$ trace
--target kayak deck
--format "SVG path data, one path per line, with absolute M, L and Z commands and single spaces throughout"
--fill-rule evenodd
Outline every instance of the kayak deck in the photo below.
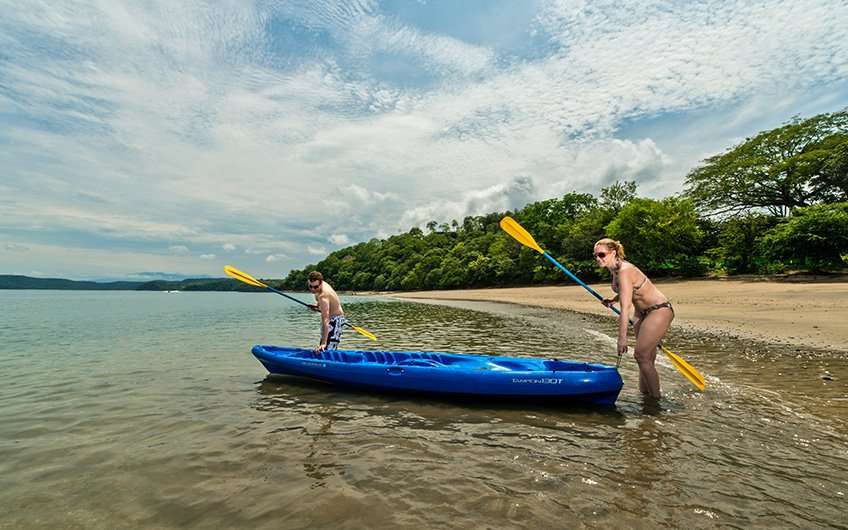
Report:
M 493 356 L 437 352 L 408 352 L 353 350 L 333 350 L 316 353 L 312 350 L 294 347 L 257 345 L 251 351 L 270 373 L 302 376 L 351 387 L 369 390 L 422 393 L 438 395 L 539 399 L 544 401 L 563 400 L 605 405 L 613 405 L 623 384 L 616 368 L 608 365 L 551 359 Z

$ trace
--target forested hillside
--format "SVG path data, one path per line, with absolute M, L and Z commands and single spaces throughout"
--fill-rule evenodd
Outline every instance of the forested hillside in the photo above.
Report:
M 562 281 L 561 274 L 536 253 L 518 244 L 499 229 L 498 222 L 506 214 L 514 216 L 547 251 L 585 280 L 596 280 L 604 274 L 592 260 L 593 243 L 604 236 L 623 242 L 629 259 L 651 275 L 700 276 L 708 273 L 727 274 L 843 270 L 848 264 L 848 110 L 791 122 L 750 138 L 722 154 L 710 157 L 686 176 L 686 190 L 679 195 L 658 199 L 640 197 L 634 181 L 620 181 L 593 194 L 574 193 L 528 205 L 515 212 L 494 212 L 441 224 L 430 222 L 425 231 L 415 226 L 405 233 L 354 245 L 334 252 L 318 263 L 293 271 L 280 283 L 284 289 L 303 290 L 309 270 L 320 270 L 336 288 L 348 290 L 408 290 L 500 286 Z

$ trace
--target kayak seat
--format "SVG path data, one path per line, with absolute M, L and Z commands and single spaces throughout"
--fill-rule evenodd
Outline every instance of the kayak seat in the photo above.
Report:
M 500 367 L 504 369 L 516 371 L 524 371 L 538 369 L 538 367 L 534 366 L 530 363 L 526 363 L 519 361 L 508 360 L 498 359 L 499 360 L 490 361 L 489 365 L 493 364 Z
M 390 365 L 391 364 L 396 364 L 395 356 L 392 352 L 370 351 L 366 351 L 362 352 L 366 360 L 364 361 L 373 363 Z
M 407 359 L 396 363 L 400 366 L 410 366 L 433 367 L 444 367 L 445 365 L 435 360 L 431 359 Z
M 587 363 L 562 361 L 554 360 L 552 361 L 545 361 L 544 364 L 546 369 L 552 371 L 565 371 L 588 372 L 597 371 L 597 368 Z

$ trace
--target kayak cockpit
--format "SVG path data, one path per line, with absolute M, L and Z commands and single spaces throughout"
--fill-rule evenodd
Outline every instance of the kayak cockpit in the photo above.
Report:
M 436 352 L 406 352 L 355 350 L 326 350 L 318 353 L 308 349 L 262 346 L 262 350 L 271 355 L 279 355 L 295 359 L 305 359 L 326 361 L 349 364 L 372 364 L 390 366 L 425 367 L 436 368 L 455 368 L 465 370 L 517 371 L 524 372 L 590 372 L 610 369 L 607 366 L 582 362 L 526 358 L 504 357 Z

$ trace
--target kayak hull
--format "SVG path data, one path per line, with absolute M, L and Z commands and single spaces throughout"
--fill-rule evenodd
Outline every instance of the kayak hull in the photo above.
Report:
M 395 392 L 471 398 L 519 399 L 546 402 L 568 402 L 588 405 L 613 406 L 623 385 L 621 377 L 616 368 L 608 365 L 551 359 L 510 357 L 434 352 L 404 352 L 345 350 L 336 350 L 317 353 L 310 349 L 282 346 L 257 345 L 252 350 L 253 355 L 272 373 L 305 377 L 367 391 Z

